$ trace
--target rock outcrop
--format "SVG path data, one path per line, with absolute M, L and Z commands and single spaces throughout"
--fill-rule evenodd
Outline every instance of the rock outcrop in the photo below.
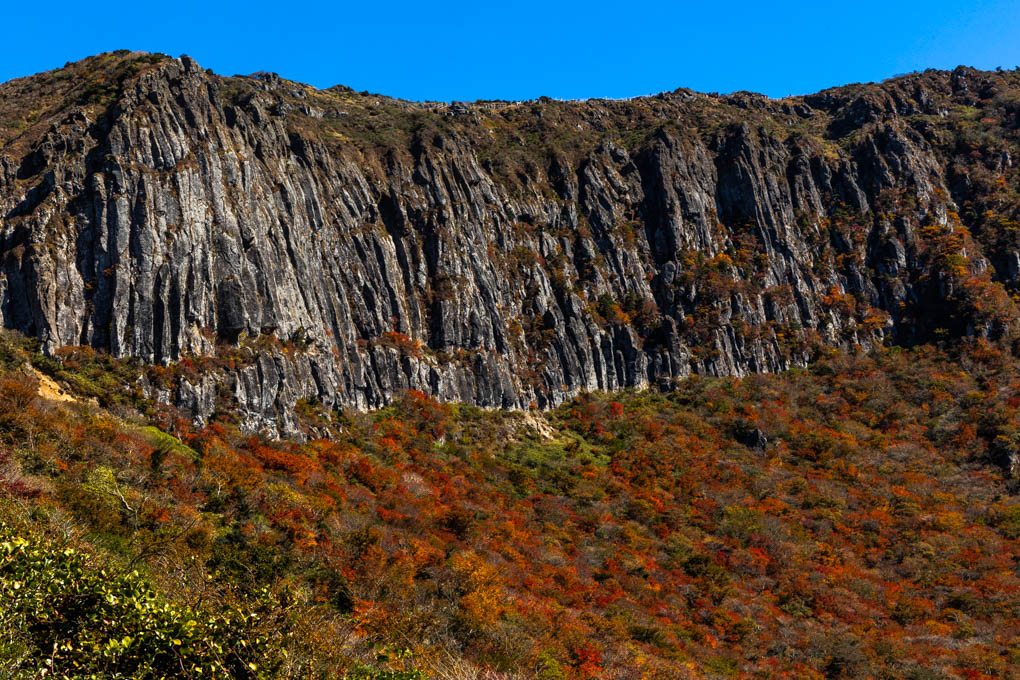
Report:
M 682 91 L 629 101 L 416 104 L 336 88 L 320 91 L 266 74 L 234 79 L 212 75 L 191 60 L 118 53 L 2 85 L 0 147 L 0 312 L 4 325 L 37 336 L 47 351 L 80 344 L 161 364 L 247 347 L 249 359 L 192 382 L 183 379 L 168 398 L 205 419 L 223 387 L 237 400 L 249 428 L 290 426 L 290 409 L 299 398 L 315 397 L 331 407 L 377 408 L 406 388 L 493 408 L 554 405 L 579 390 L 639 387 L 693 374 L 740 375 L 804 365 L 816 347 L 907 343 L 946 335 L 1002 336 L 1013 322 L 1010 293 L 1020 272 L 1014 205 L 1018 75 L 958 69 L 776 101 L 745 93 L 721 97 Z

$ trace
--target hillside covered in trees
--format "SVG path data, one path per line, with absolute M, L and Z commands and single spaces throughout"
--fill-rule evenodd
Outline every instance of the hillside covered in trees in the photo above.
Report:
M 671 391 L 585 394 L 550 412 L 502 412 L 442 403 L 410 391 L 390 407 L 370 413 L 328 411 L 312 401 L 298 405 L 304 444 L 243 434 L 228 409 L 203 427 L 128 388 L 143 373 L 163 370 L 74 349 L 55 362 L 13 333 L 2 337 L 0 387 L 0 590 L 14 606 L 0 611 L 0 671 L 28 679 L 51 667 L 69 678 L 127 668 L 127 677 L 219 677 L 480 678 L 1016 678 L 1020 662 L 1020 501 L 1004 467 L 1020 449 L 1020 371 L 1010 353 L 980 341 L 952 351 L 929 347 L 820 355 L 808 369 L 746 378 L 688 378 Z M 64 607 L 82 597 L 103 603 L 102 608 Z

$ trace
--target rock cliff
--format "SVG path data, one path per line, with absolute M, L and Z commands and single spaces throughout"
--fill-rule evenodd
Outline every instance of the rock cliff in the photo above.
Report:
M 206 419 L 224 395 L 236 400 L 248 428 L 288 426 L 295 401 L 312 397 L 331 407 L 376 408 L 408 388 L 493 408 L 555 405 L 576 391 L 662 384 L 689 374 L 740 375 L 802 365 L 821 347 L 906 343 L 961 336 L 1001 338 L 1013 329 L 1020 256 L 1016 168 L 1020 73 L 929 72 L 778 101 L 745 92 L 719 97 L 682 90 L 629 101 L 412 103 L 336 87 L 321 91 L 268 74 L 228 78 L 201 69 L 192 59 L 121 52 L 0 85 L 0 312 L 4 325 L 37 336 L 47 352 L 79 344 L 162 365 L 196 357 L 227 357 L 215 371 L 177 382 L 165 398 Z

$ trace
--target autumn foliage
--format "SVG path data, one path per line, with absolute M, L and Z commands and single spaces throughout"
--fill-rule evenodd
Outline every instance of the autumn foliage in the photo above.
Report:
M 979 342 L 954 355 L 930 348 L 822 357 L 807 370 L 741 379 L 689 378 L 671 391 L 583 395 L 544 416 L 540 432 L 533 416 L 442 404 L 414 391 L 373 414 L 306 412 L 306 418 L 331 423 L 330 436 L 289 443 L 239 432 L 226 416 L 198 431 L 176 418 L 172 437 L 123 406 L 116 415 L 86 403 L 53 404 L 35 396 L 36 384 L 11 361 L 0 379 L 0 519 L 83 545 L 115 566 L 140 570 L 163 595 L 192 608 L 273 592 L 281 609 L 273 632 L 286 639 L 285 677 L 335 677 L 372 666 L 428 676 L 513 678 L 1017 678 L 1020 665 L 1020 500 L 999 462 L 1020 447 L 1020 372 L 1010 354 Z

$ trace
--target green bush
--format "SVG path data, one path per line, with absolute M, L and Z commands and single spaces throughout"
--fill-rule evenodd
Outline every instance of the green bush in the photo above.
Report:
M 209 614 L 162 600 L 135 572 L 120 575 L 92 567 L 85 553 L 51 543 L 21 536 L 0 524 L 0 657 L 0 673 L 17 680 L 42 677 L 62 678 L 66 680 L 185 678 L 257 680 L 272 677 L 280 667 L 284 655 L 273 636 L 264 632 L 259 624 L 259 611 L 227 606 L 218 614 Z M 270 603 L 263 592 L 259 607 L 268 609 Z

